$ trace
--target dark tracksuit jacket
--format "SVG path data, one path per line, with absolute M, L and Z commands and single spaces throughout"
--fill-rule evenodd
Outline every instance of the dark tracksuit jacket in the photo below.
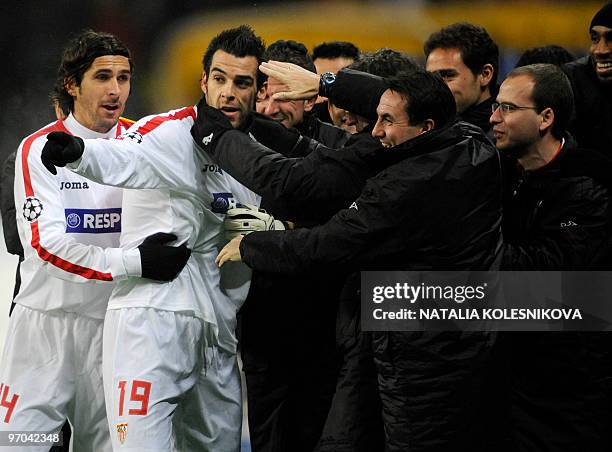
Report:
M 260 146 L 238 131 L 227 131 L 219 140 L 215 150 L 218 163 L 238 180 L 263 195 L 270 195 L 295 208 L 297 216 L 304 205 L 312 207 L 322 200 L 336 199 L 340 193 L 355 202 L 354 207 L 341 210 L 322 226 L 285 232 L 252 233 L 243 240 L 241 250 L 245 262 L 258 270 L 282 273 L 298 273 L 307 269 L 345 270 L 495 269 L 501 250 L 501 178 L 497 152 L 480 129 L 465 123 L 455 123 L 390 149 L 365 140 L 345 146 L 346 157 L 342 160 L 337 152 L 322 149 L 299 161 L 292 161 L 268 151 L 247 152 Z M 480 410 L 479 383 L 493 337 L 489 334 L 419 333 L 375 333 L 373 352 L 381 395 L 388 450 L 446 450 L 450 447 L 472 446 L 480 423 L 475 420 Z M 358 272 L 345 283 L 343 296 L 358 305 Z M 438 381 L 438 391 L 430 391 L 429 378 Z M 447 367 L 450 352 L 453 365 Z
M 612 340 L 609 333 L 563 332 L 501 332 L 496 355 L 500 369 L 498 382 L 500 406 L 507 407 L 499 416 L 506 430 L 497 436 L 507 440 L 495 450 L 518 452 L 538 450 L 561 452 L 581 450 L 600 452 L 612 450 L 610 427 L 612 420 Z M 566 134 L 565 143 L 557 157 L 541 169 L 525 172 L 510 159 L 504 159 L 505 184 L 503 233 L 505 241 L 502 268 L 508 270 L 609 270 L 612 233 L 611 161 L 594 151 L 577 147 L 572 137 Z M 608 303 L 609 292 L 600 294 L 607 297 L 602 303 Z

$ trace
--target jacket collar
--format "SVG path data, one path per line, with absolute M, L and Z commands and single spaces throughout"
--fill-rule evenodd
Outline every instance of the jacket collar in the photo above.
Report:
M 489 120 L 492 114 L 491 107 L 492 103 L 494 102 L 495 96 L 492 96 L 478 104 L 470 107 L 462 113 L 458 115 L 458 119 L 475 125 L 481 128 L 486 134 L 492 127 Z

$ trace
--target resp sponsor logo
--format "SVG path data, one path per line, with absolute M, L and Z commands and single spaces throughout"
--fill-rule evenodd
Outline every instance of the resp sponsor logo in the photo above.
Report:
M 212 193 L 213 197 L 213 201 L 211 203 L 211 208 L 212 212 L 217 213 L 226 213 L 229 209 L 238 207 L 236 201 L 234 198 L 232 193 Z
M 80 216 L 74 213 L 70 214 L 66 216 L 66 221 L 69 228 L 74 228 L 79 226 L 81 222 Z
M 110 233 L 121 232 L 121 208 L 111 208 L 109 209 L 65 209 L 66 229 L 66 233 Z

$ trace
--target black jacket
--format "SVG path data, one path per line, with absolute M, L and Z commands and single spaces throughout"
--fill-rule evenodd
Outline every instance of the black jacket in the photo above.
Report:
M 16 208 L 14 200 L 14 190 L 15 162 L 16 152 L 12 152 L 4 161 L 1 169 L 0 192 L 0 211 L 2 219 L 3 233 L 6 246 L 8 252 L 18 256 L 19 260 L 16 271 L 16 280 L 13 293 L 13 300 L 19 291 L 21 281 L 20 274 L 20 265 L 24 257 L 24 251 L 19 236 L 16 221 Z M 10 315 L 16 303 L 11 303 L 9 314 Z
M 456 123 L 446 128 L 435 130 L 393 148 L 377 152 L 378 147 L 360 150 L 371 161 L 360 169 L 362 176 L 375 165 L 393 158 L 398 161 L 367 180 L 357 199 L 322 226 L 285 232 L 252 233 L 243 239 L 240 248 L 244 262 L 256 269 L 284 273 L 297 273 L 313 268 L 326 270 L 341 269 L 350 270 L 497 269 L 501 252 L 501 180 L 498 153 L 479 128 L 466 123 Z M 373 334 L 373 352 L 385 426 L 385 451 L 462 450 L 482 433 L 470 430 L 481 424 L 477 416 L 481 409 L 473 388 L 480 388 L 484 367 L 494 336 L 487 333 L 381 332 Z M 345 173 L 334 160 L 332 165 L 315 166 L 305 185 L 316 186 L 317 174 L 325 175 L 325 180 L 341 192 Z M 376 437 L 363 439 L 355 436 L 359 428 L 376 428 L 374 420 L 357 418 L 348 408 L 345 415 L 356 427 L 347 426 L 352 440 L 359 445 L 368 444 L 370 448 L 361 450 L 383 450 L 376 443 Z M 343 290 L 341 306 L 359 306 L 359 273 L 353 273 Z M 280 177 L 271 165 L 259 165 L 254 168 L 262 183 Z M 289 177 L 271 185 L 301 188 L 300 179 Z M 343 380 L 344 386 L 356 385 L 363 390 L 364 381 L 353 378 Z M 436 382 L 435 397 L 428 393 L 431 380 Z M 363 403 L 347 398 L 351 405 L 363 409 Z M 318 190 L 312 190 L 311 195 L 318 199 Z M 270 166 L 270 178 L 266 178 L 266 169 Z M 376 410 L 376 404 L 371 401 L 371 410 Z M 358 156 L 351 162 L 357 166 Z M 358 371 L 365 371 L 362 362 Z
M 451 126 L 428 133 L 393 148 L 368 154 L 373 164 L 384 161 L 388 168 L 369 180 L 358 198 L 323 226 L 284 233 L 252 233 L 242 241 L 241 250 L 244 262 L 256 269 L 278 272 L 298 272 L 304 269 L 342 266 L 353 269 L 493 269 L 501 248 L 501 178 L 497 152 L 480 130 L 466 123 L 456 123 Z M 296 177 L 286 177 L 287 171 L 276 171 L 269 158 L 250 170 L 259 177 L 258 185 L 249 187 L 256 190 L 266 186 L 278 190 L 278 194 L 302 191 L 301 199 L 309 196 L 320 199 L 323 190 L 333 197 L 330 186 L 342 191 L 344 177 L 348 176 L 346 169 L 333 160 L 326 164 L 314 166 L 310 173 L 298 173 Z M 224 161 L 220 158 L 220 164 L 237 177 Z M 398 163 L 387 166 L 390 158 L 398 159 Z M 321 187 L 305 192 L 304 187 Z
M 336 80 L 332 85 L 329 94 L 329 99 L 337 106 L 351 112 L 372 120 L 376 120 L 377 116 L 376 110 L 382 95 L 387 90 L 387 85 L 383 78 L 378 76 L 345 68 L 338 72 Z
M 584 57 L 572 62 L 565 64 L 562 68 L 567 75 L 571 83 L 574 95 L 575 113 L 569 129 L 580 147 L 597 150 L 612 157 L 612 87 L 607 87 L 597 79 L 591 57 Z
M 284 155 L 267 148 L 239 131 L 230 130 L 224 134 L 213 149 L 213 155 L 223 169 L 227 171 L 242 184 L 261 195 L 263 199 L 274 200 L 274 214 L 280 218 L 291 220 L 300 223 L 326 221 L 339 210 L 346 207 L 359 195 L 366 179 L 373 176 L 386 167 L 400 160 L 404 156 L 399 152 L 391 152 L 381 146 L 379 141 L 364 133 L 352 136 L 343 149 L 332 149 L 302 137 L 294 149 L 286 150 Z M 303 158 L 287 158 L 296 156 L 306 156 Z
M 340 128 L 322 121 L 312 114 L 305 113 L 302 123 L 295 127 L 300 133 L 300 134 L 313 139 L 322 144 L 330 148 L 340 148 L 344 146 L 351 136 L 351 134 Z
M 540 331 L 538 332 L 501 332 L 496 352 L 497 388 L 507 399 L 506 403 L 499 402 L 494 410 L 508 406 L 509 420 L 500 424 L 509 429 L 510 451 L 544 450 L 567 451 L 581 450 L 610 451 L 610 412 L 611 338 L 609 333 L 595 333 Z M 556 158 L 538 170 L 524 171 L 512 159 L 504 159 L 505 176 L 503 233 L 505 240 L 502 269 L 513 270 L 597 270 L 610 268 L 610 241 L 612 236 L 610 183 L 612 167 L 605 155 L 577 147 L 571 136 L 565 135 L 565 144 Z M 581 306 L 583 312 L 589 313 L 588 307 L 609 302 L 609 288 L 607 283 L 598 290 L 591 286 L 588 300 L 584 299 L 584 285 L 572 283 L 574 272 L 563 273 L 561 290 L 565 304 L 572 306 Z M 503 414 L 493 414 L 502 420 Z M 593 294 L 603 297 L 598 301 Z
M 335 339 L 336 323 L 336 307 L 345 276 L 341 271 L 322 273 L 314 269 L 296 276 L 254 271 L 248 296 L 240 312 L 240 329 L 241 355 L 246 379 L 249 407 L 249 425 L 253 450 L 311 452 L 321 435 L 335 390 L 339 365 Z M 347 132 L 307 115 L 298 130 L 285 127 L 260 115 L 255 115 L 248 130 L 258 141 L 297 161 L 314 150 L 316 142 L 310 142 L 309 137 L 326 144 L 331 148 L 340 148 L 351 137 Z M 267 193 L 262 198 L 261 206 L 278 218 L 288 219 L 287 212 L 274 196 Z M 300 224 L 311 225 L 324 220 L 316 209 L 316 216 L 307 210 L 301 211 Z M 248 157 L 250 148 L 237 149 L 243 157 Z M 257 144 L 245 135 L 248 145 Z
M 589 270 L 600 266 L 607 258 L 608 242 L 612 233 L 610 218 L 612 204 L 609 191 L 604 185 L 605 171 L 612 168 L 609 162 L 592 151 L 577 148 L 573 139 L 567 134 L 565 144 L 557 157 L 544 167 L 534 171 L 523 171 L 509 160 L 504 159 L 506 179 L 503 228 L 504 238 L 503 268 L 511 270 Z
M 475 125 L 481 128 L 486 135 L 490 138 L 492 138 L 492 126 L 489 120 L 492 113 L 492 105 L 495 100 L 495 96 L 494 95 L 478 104 L 472 106 L 456 117 L 461 120 Z
M 0 208 L 2 219 L 4 238 L 8 252 L 22 257 L 24 252 L 19 237 L 16 222 L 16 210 L 14 200 L 14 186 L 13 188 L 15 173 L 15 152 L 12 152 L 3 163 L 1 172 L 0 193 Z

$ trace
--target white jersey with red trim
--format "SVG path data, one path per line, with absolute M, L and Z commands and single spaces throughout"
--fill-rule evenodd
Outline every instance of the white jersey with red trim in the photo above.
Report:
M 215 264 L 214 259 L 224 244 L 222 223 L 226 211 L 240 203 L 259 205 L 261 198 L 220 169 L 212 159 L 196 145 L 190 133 L 196 114 L 196 107 L 188 107 L 143 118 L 132 126 L 123 136 L 115 140 L 85 140 L 85 149 L 81 160 L 70 165 L 76 172 L 101 183 L 127 188 L 124 192 L 121 246 L 129 248 L 137 246 L 145 237 L 158 232 L 174 233 L 178 238 L 174 245 L 185 243 L 193 252 L 186 266 L 175 280 L 167 283 L 159 283 L 144 279 L 131 278 L 118 282 L 109 302 L 109 309 L 144 307 L 174 311 L 190 311 L 205 321 L 217 325 L 219 345 L 231 351 L 235 350 L 235 314 L 248 294 L 251 272 L 245 265 L 238 263 L 226 266 L 220 271 Z
M 81 125 L 71 114 L 65 120 L 52 123 L 24 139 L 20 145 L 16 157 L 14 191 L 18 231 L 24 250 L 24 261 L 20 266 L 21 286 L 15 302 L 33 309 L 45 311 L 59 310 L 77 313 L 99 319 L 104 319 L 107 303 L 114 284 L 108 282 L 123 278 L 133 271 L 140 272 L 139 254 L 137 250 L 123 251 L 119 246 L 122 218 L 122 190 L 95 183 L 61 167 L 55 177 L 42 164 L 40 156 L 48 133 L 55 131 L 62 131 L 84 138 L 114 138 L 124 132 L 131 123 L 122 120 L 106 134 L 92 131 Z

